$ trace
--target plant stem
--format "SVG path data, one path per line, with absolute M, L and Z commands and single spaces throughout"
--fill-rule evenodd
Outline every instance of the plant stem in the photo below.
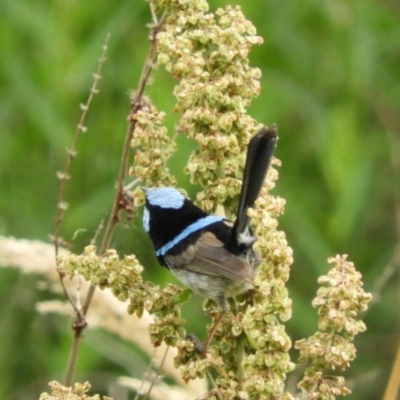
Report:
M 399 397 L 397 397 L 399 391 L 400 381 L 400 344 L 397 349 L 396 357 L 395 360 L 390 376 L 385 392 L 383 399 L 384 400 L 395 400 Z
M 62 241 L 60 238 L 60 233 L 65 211 L 67 210 L 67 205 L 64 200 L 64 196 L 66 183 L 70 178 L 69 174 L 70 166 L 76 155 L 76 150 L 78 141 L 82 133 L 86 131 L 84 124 L 90 106 L 95 94 L 98 93 L 97 85 L 101 77 L 100 73 L 103 65 L 106 60 L 107 45 L 109 40 L 110 34 L 108 34 L 105 41 L 102 54 L 99 60 L 90 93 L 86 103 L 81 105 L 81 109 L 82 111 L 80 119 L 77 125 L 71 148 L 67 149 L 67 159 L 63 171 L 56 174 L 61 181 L 58 196 L 56 223 L 53 239 L 55 247 L 55 255 L 57 258 L 59 251 L 59 246 Z M 67 299 L 73 308 L 76 314 L 80 313 L 78 308 L 70 296 L 66 288 L 64 281 L 65 275 L 63 272 L 58 270 L 59 276 L 63 291 Z

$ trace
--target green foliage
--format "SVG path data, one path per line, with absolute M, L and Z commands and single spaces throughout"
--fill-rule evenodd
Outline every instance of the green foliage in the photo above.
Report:
M 263 0 L 242 3 L 243 11 L 266 42 L 251 54 L 252 64 L 262 70 L 261 94 L 253 103 L 250 114 L 266 124 L 279 123 L 280 138 L 276 155 L 283 162 L 277 187 L 272 192 L 287 199 L 286 213 L 280 224 L 295 252 L 289 287 L 293 303 L 293 317 L 286 328 L 293 339 L 311 334 L 316 328 L 316 317 L 309 305 L 314 297 L 318 277 L 326 272 L 326 257 L 346 252 L 364 276 L 366 290 L 371 291 L 394 253 L 397 237 L 395 203 L 400 178 L 399 145 L 400 86 L 398 82 L 400 25 L 398 5 L 390 1 L 336 2 Z M 100 8 L 95 2 L 35 1 L 15 0 L 0 2 L 0 39 L 3 57 L 0 66 L 0 112 L 1 136 L 0 161 L 0 234 L 45 240 L 54 229 L 58 184 L 55 171 L 61 170 L 80 114 L 79 104 L 86 100 L 106 32 L 111 32 L 107 62 L 104 66 L 100 89 L 89 112 L 88 130 L 82 137 L 67 186 L 66 200 L 70 203 L 61 235 L 69 242 L 77 229 L 86 229 L 73 240 L 73 250 L 80 251 L 88 244 L 101 220 L 107 217 L 112 201 L 129 107 L 128 89 L 134 89 L 148 48 L 146 23 L 151 20 L 146 1 L 105 2 Z M 65 320 L 36 315 L 33 304 L 45 295 L 36 290 L 33 278 L 20 277 L 14 271 L 0 270 L 0 335 L 3 349 L 0 354 L 0 397 L 10 399 L 32 398 L 47 389 L 46 382 L 63 376 L 70 342 Z M 366 316 L 367 331 L 357 343 L 358 358 L 348 375 L 358 383 L 353 399 L 381 398 L 394 352 L 398 316 L 393 305 L 398 282 L 392 279 L 383 289 L 380 300 Z M 149 269 L 148 278 L 161 284 L 167 274 L 157 263 L 137 221 L 132 229 L 122 223 L 112 243 L 124 255 L 139 247 L 138 257 Z M 173 132 L 176 119 L 171 113 L 174 103 L 171 80 L 161 69 L 154 71 L 154 83 L 147 92 L 159 109 L 167 112 L 169 132 Z M 106 363 L 92 349 L 85 347 L 79 370 L 84 372 L 89 364 L 93 376 L 116 376 L 122 367 Z M 182 171 L 193 143 L 179 138 L 179 149 L 171 160 L 170 169 L 192 195 L 195 191 Z M 199 300 L 193 297 L 186 306 L 188 328 L 203 334 L 205 322 Z M 209 0 L 213 9 L 233 1 Z M 373 372 L 373 380 L 363 377 Z

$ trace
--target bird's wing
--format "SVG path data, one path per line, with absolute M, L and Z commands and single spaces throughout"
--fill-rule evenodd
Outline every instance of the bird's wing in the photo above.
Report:
M 233 254 L 223 247 L 223 243 L 219 240 L 210 232 L 203 233 L 195 244 L 191 245 L 180 255 L 166 255 L 164 258 L 167 265 L 171 268 L 178 268 L 201 274 L 215 276 L 224 276 L 234 281 L 247 281 L 252 282 L 254 278 L 254 272 L 248 261 Z

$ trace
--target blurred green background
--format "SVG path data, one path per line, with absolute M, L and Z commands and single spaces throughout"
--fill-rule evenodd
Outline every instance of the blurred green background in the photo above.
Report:
M 310 305 L 317 288 L 317 277 L 327 272 L 326 257 L 345 252 L 363 274 L 366 291 L 372 291 L 392 259 L 395 271 L 380 293 L 379 299 L 364 318 L 369 330 L 357 337 L 358 358 L 346 374 L 355 388 L 352 399 L 377 399 L 382 397 L 397 347 L 400 322 L 398 260 L 395 255 L 400 227 L 399 179 L 400 175 L 400 7 L 399 1 L 291 0 L 234 1 L 210 0 L 211 11 L 227 4 L 241 4 L 245 14 L 254 24 L 266 43 L 252 51 L 251 62 L 263 71 L 262 92 L 250 109 L 251 116 L 266 124 L 277 122 L 281 139 L 275 156 L 281 159 L 280 178 L 273 193 L 287 199 L 286 215 L 279 221 L 295 254 L 289 288 L 294 303 L 292 320 L 286 326 L 293 340 L 312 334 L 316 329 L 316 314 Z M 143 0 L 91 2 L 57 0 L 2 0 L 0 4 L 0 41 L 1 45 L 0 78 L 0 235 L 47 241 L 54 229 L 58 188 L 56 172 L 62 169 L 80 114 L 79 104 L 86 101 L 105 37 L 110 32 L 108 59 L 103 68 L 99 94 L 95 97 L 86 123 L 88 130 L 80 140 L 65 198 L 70 205 L 63 227 L 62 236 L 69 241 L 77 229 L 87 229 L 73 241 L 72 250 L 79 251 L 87 244 L 102 219 L 107 218 L 113 197 L 129 105 L 129 89 L 135 89 L 148 46 L 146 25 L 150 20 L 148 4 Z M 0 399 L 33 399 L 46 389 L 48 380 L 63 379 L 71 337 L 70 320 L 62 317 L 37 315 L 34 302 L 52 297 L 36 289 L 37 277 L 21 275 L 17 270 L 2 268 L 0 272 Z M 92 381 L 95 390 L 105 393 L 119 374 L 131 375 L 141 356 L 132 351 L 131 365 L 121 365 L 101 353 L 101 347 L 114 345 L 116 339 L 105 333 L 87 330 L 79 361 L 77 379 Z M 157 282 L 174 281 L 166 270 L 158 266 L 137 217 L 134 227 L 120 224 L 112 244 L 123 254 L 136 252 L 147 268 L 146 277 Z M 147 93 L 159 108 L 169 113 L 168 126 L 172 132 L 178 116 L 170 115 L 174 104 L 172 79 L 159 68 Z M 201 308 L 201 299 L 194 296 L 184 310 L 189 329 L 203 336 L 206 319 Z M 178 152 L 171 161 L 171 168 L 192 196 L 195 192 L 182 172 L 188 152 L 194 145 L 180 137 Z

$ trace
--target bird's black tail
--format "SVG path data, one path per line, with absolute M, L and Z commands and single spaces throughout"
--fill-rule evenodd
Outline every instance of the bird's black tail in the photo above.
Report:
M 248 246 L 252 244 L 255 240 L 250 231 L 250 218 L 247 214 L 248 208 L 253 207 L 256 200 L 259 195 L 275 149 L 277 137 L 277 127 L 274 123 L 270 128 L 266 127 L 262 128 L 251 140 L 249 144 L 244 171 L 243 179 L 238 208 L 237 217 L 232 230 L 232 235 L 231 239 L 239 246 L 243 245 Z

